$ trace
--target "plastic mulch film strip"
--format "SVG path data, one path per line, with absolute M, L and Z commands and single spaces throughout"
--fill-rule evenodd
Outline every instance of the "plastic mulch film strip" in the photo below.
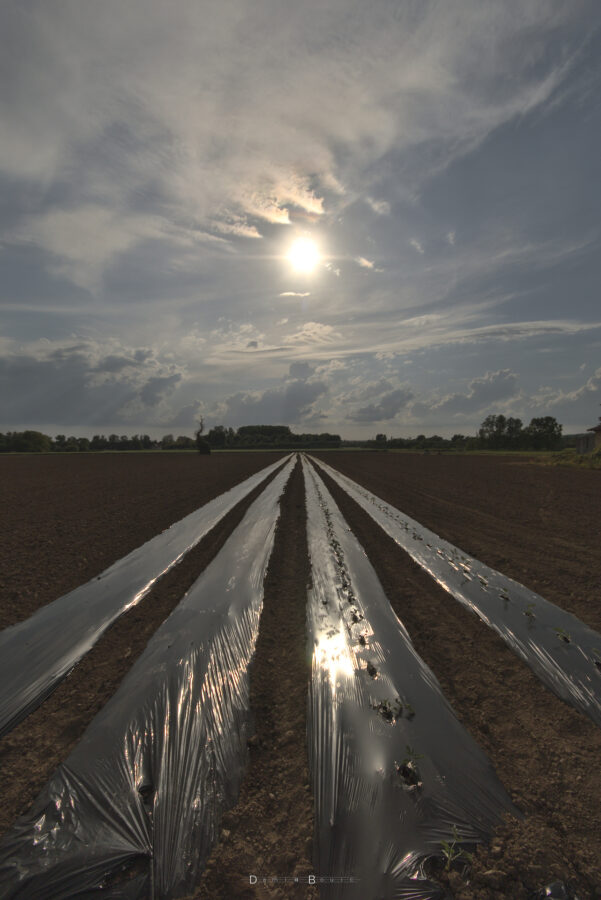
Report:
M 0 632 L 0 737 L 9 731 L 45 700 L 61 681 L 93 646 L 112 623 L 147 594 L 159 578 L 167 572 L 215 526 L 238 503 L 283 463 L 280 459 L 201 507 L 115 563 L 94 579 L 43 607 L 28 619 Z
M 309 593 L 308 628 L 312 654 L 312 681 L 309 703 L 309 752 L 317 819 L 315 866 L 323 898 L 351 900 L 431 900 L 445 895 L 440 886 L 427 878 L 423 865 L 430 856 L 444 857 L 444 843 L 462 853 L 487 838 L 506 812 L 519 816 L 483 751 L 460 724 L 443 695 L 436 677 L 415 651 L 407 631 L 395 615 L 366 556 L 316 472 L 303 460 L 307 499 L 308 538 L 312 577 Z
M 273 544 L 281 496 L 294 464 L 292 458 L 255 500 L 222 549 L 156 633 L 115 694 L 89 726 L 79 744 L 53 775 L 28 814 L 17 821 L 0 845 L 0 897 L 44 900 L 87 896 L 169 898 L 180 896 L 193 888 L 216 839 L 222 812 L 235 804 L 248 756 L 247 742 L 252 726 L 249 705 L 249 666 L 254 653 L 263 601 L 263 581 Z
M 506 643 L 532 670 L 544 685 L 564 701 L 588 715 L 597 725 L 601 725 L 601 635 L 574 616 L 512 579 L 478 561 L 326 464 L 319 460 L 319 464 L 353 500 L 357 502 L 383 530 L 447 591 L 497 632 Z

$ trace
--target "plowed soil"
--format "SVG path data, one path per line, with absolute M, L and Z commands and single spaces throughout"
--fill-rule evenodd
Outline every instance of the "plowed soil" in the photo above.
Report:
M 601 729 L 550 694 L 490 630 L 443 592 L 349 499 L 333 486 L 332 492 L 375 567 L 393 607 L 410 632 L 417 649 L 436 674 L 458 717 L 483 747 L 524 818 L 503 824 L 487 849 L 481 847 L 470 866 L 436 873 L 457 899 L 528 898 L 555 880 L 570 884 L 578 898 L 601 897 Z M 83 583 L 181 517 L 277 458 L 274 454 L 245 453 L 212 455 L 138 454 L 27 456 L 0 457 L 3 499 L 0 509 L 0 628 L 21 620 L 41 605 Z M 501 457 L 351 453 L 327 453 L 324 460 L 467 552 L 523 583 L 601 631 L 601 472 L 541 467 Z M 195 897 L 202 898 L 309 897 L 306 884 L 250 888 L 248 874 L 286 876 L 311 872 L 312 807 L 308 788 L 305 723 L 308 669 L 304 611 L 308 567 L 301 474 L 297 467 L 282 500 L 282 513 L 266 583 L 265 603 L 250 690 L 258 732 L 251 744 L 251 764 L 238 805 L 224 818 L 222 835 Z M 152 634 L 231 532 L 247 504 L 241 504 L 132 611 L 123 616 L 45 704 L 0 742 L 1 830 L 25 811 L 58 762 L 66 756 L 100 706 L 106 701 Z

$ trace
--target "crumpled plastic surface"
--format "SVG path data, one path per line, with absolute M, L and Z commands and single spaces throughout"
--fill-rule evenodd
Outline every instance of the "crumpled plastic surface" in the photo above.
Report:
M 247 741 L 251 727 L 248 690 L 249 668 L 255 647 L 263 601 L 263 581 L 272 548 L 278 513 L 278 502 L 293 467 L 291 459 L 253 503 L 220 552 L 156 633 L 113 697 L 90 724 L 79 744 L 55 773 L 28 815 L 19 820 L 0 844 L 0 897 L 24 900 L 99 896 L 115 898 L 173 898 L 193 889 L 216 837 L 222 812 L 235 803 L 247 760 Z M 126 881 L 122 870 L 137 862 L 132 882 Z
M 112 565 L 96 578 L 43 607 L 28 619 L 0 632 L 0 737 L 9 731 L 39 705 L 92 647 L 115 620 L 144 597 L 151 589 L 159 577 L 168 571 L 192 548 L 239 502 L 284 463 L 280 459 L 206 504 Z
M 574 616 L 519 583 L 476 560 L 319 459 L 318 465 L 354 500 L 362 507 L 383 530 L 447 591 L 497 632 L 506 643 L 532 670 L 542 682 L 560 698 L 589 716 L 597 725 L 601 725 L 601 635 Z
M 422 866 L 429 856 L 443 857 L 442 841 L 465 848 L 485 840 L 507 811 L 520 816 L 498 779 L 488 758 L 456 718 L 433 673 L 416 652 L 404 625 L 398 620 L 362 547 L 353 536 L 321 479 L 303 458 L 307 500 L 308 539 L 312 573 L 308 609 L 308 627 L 312 656 L 312 681 L 309 705 L 309 755 L 316 806 L 316 837 L 314 859 L 317 874 L 327 880 L 320 888 L 322 898 L 352 900 L 433 900 L 444 895 L 439 885 L 427 879 Z M 327 877 L 347 879 L 345 884 L 328 884 Z

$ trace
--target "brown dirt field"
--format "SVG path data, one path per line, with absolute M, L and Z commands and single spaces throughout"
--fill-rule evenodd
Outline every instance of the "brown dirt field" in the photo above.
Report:
M 407 627 L 418 652 L 435 673 L 456 714 L 486 752 L 514 802 L 526 815 L 522 822 L 511 820 L 499 828 L 488 849 L 480 848 L 470 868 L 441 875 L 458 900 L 525 898 L 555 879 L 572 883 L 579 898 L 601 897 L 601 731 L 589 719 L 553 696 L 490 629 L 437 586 L 361 509 L 326 477 L 328 486 L 374 566 L 397 615 Z M 512 458 L 420 456 L 328 453 L 321 458 L 462 549 L 515 578 L 597 627 L 601 618 L 601 559 L 598 551 L 601 502 L 601 479 L 597 473 L 543 468 L 512 462 Z
M 282 454 L 266 452 L 246 453 L 221 453 L 208 455 L 150 452 L 133 454 L 114 453 L 96 454 L 0 455 L 0 630 L 26 618 L 38 608 L 93 578 L 110 565 L 194 510 L 259 470 L 275 462 Z
M 456 713 L 487 753 L 525 820 L 502 825 L 489 848 L 478 851 L 471 868 L 438 874 L 458 900 L 524 898 L 554 879 L 573 880 L 580 899 L 601 897 L 601 730 L 549 693 L 490 630 L 437 587 L 347 498 L 339 504 L 373 563 L 396 612 L 409 629 L 417 649 L 436 674 Z M 147 455 L 16 457 L 0 459 L 0 476 L 14 467 L 4 490 L 9 501 L 0 506 L 1 547 L 0 620 L 7 625 L 93 576 L 115 560 L 223 490 L 276 459 L 274 454 L 219 454 L 208 458 Z M 601 561 L 598 549 L 601 530 L 601 478 L 598 472 L 516 464 L 513 458 L 359 453 L 326 453 L 326 461 L 482 561 L 507 573 L 601 631 Z M 308 785 L 305 724 L 309 664 L 306 652 L 305 597 L 308 568 L 301 473 L 297 466 L 282 501 L 282 513 L 266 583 L 265 603 L 250 688 L 258 735 L 251 741 L 251 762 L 238 805 L 224 817 L 222 836 L 194 898 L 310 898 L 307 885 L 250 889 L 247 875 L 300 875 L 311 872 L 312 804 Z M 24 809 L 117 685 L 151 635 L 226 538 L 243 513 L 242 504 L 130 614 L 121 618 L 97 646 L 43 706 L 0 742 L 0 768 L 13 767 L 2 783 L 2 800 L 13 805 L 3 824 Z M 152 624 L 141 630 L 152 609 Z

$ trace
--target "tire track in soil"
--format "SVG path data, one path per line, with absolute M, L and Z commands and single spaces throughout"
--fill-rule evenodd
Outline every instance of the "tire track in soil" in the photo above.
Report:
M 317 888 L 301 883 L 276 886 L 250 885 L 249 876 L 297 876 L 313 874 L 311 859 L 314 825 L 313 803 L 309 785 L 306 726 L 308 686 L 311 668 L 307 650 L 306 623 L 307 586 L 309 575 L 304 488 L 301 466 L 297 462 L 281 502 L 281 512 L 265 583 L 264 604 L 255 656 L 250 673 L 250 698 L 257 731 L 250 741 L 250 765 L 242 786 L 238 804 L 223 816 L 220 839 L 207 863 L 194 900 L 254 900 L 260 896 L 276 900 L 318 900 Z
M 122 680 L 146 647 L 153 634 L 178 604 L 186 592 L 219 551 L 250 505 L 277 473 L 278 469 L 236 506 L 172 569 L 159 579 L 155 587 L 135 606 L 119 618 L 45 701 L 0 741 L 0 836 L 4 834 L 18 817 L 25 814 L 54 771 L 77 744 L 90 722 L 115 692 Z
M 601 757 L 601 731 L 583 715 L 555 697 L 483 622 L 452 598 L 379 528 L 363 510 L 322 471 L 321 476 L 374 567 L 395 612 L 407 628 L 416 649 L 436 675 L 457 716 L 487 754 L 515 804 L 526 814 L 522 822 L 510 818 L 496 830 L 489 847 L 480 846 L 465 877 L 458 871 L 437 874 L 458 900 L 527 900 L 533 892 L 556 880 L 573 881 L 579 898 L 601 898 L 601 779 L 598 762 Z

